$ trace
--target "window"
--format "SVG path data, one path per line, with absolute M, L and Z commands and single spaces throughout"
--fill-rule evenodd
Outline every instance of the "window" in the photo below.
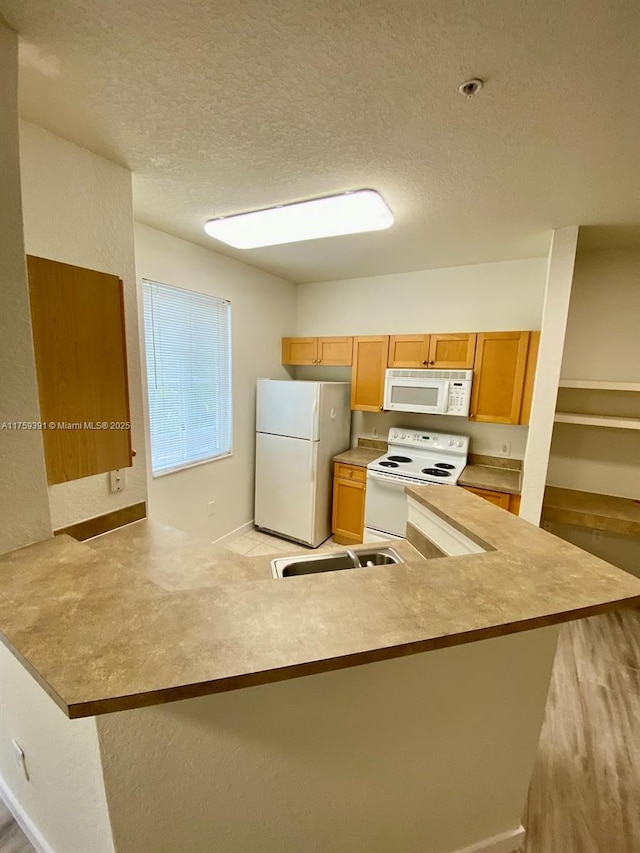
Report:
M 232 409 L 231 388 L 231 330 L 230 303 L 222 299 L 150 281 L 143 281 L 146 361 L 151 442 L 152 474 L 156 476 L 230 453 Z

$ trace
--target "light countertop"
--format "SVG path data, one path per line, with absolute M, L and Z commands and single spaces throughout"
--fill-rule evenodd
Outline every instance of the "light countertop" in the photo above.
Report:
M 334 457 L 334 462 L 346 464 L 366 468 L 368 464 L 383 455 L 387 451 L 379 449 L 359 446 L 341 453 Z
M 476 464 L 470 464 L 465 467 L 456 485 L 497 491 L 517 495 L 521 494 L 521 471 L 507 468 Z
M 270 557 L 243 557 L 193 542 L 183 534 L 145 520 L 81 544 L 63 535 L 0 557 L 0 629 L 3 641 L 69 717 L 81 717 L 146 706 L 377 661 L 558 623 L 627 605 L 640 605 L 640 580 L 511 515 L 462 489 L 409 488 L 409 493 L 454 524 L 486 542 L 492 550 L 481 554 L 427 560 L 405 550 L 406 564 L 274 580 L 270 574 Z

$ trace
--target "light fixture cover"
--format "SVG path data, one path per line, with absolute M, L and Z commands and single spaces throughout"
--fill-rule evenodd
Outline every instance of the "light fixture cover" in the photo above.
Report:
M 210 236 L 235 248 L 246 249 L 290 243 L 333 236 L 387 229 L 394 223 L 393 215 L 380 195 L 374 190 L 364 189 L 338 195 L 315 199 L 208 221 L 205 225 L 205 230 Z

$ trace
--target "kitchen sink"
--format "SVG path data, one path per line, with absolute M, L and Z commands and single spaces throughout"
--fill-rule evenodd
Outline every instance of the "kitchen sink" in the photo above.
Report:
M 368 568 L 405 562 L 393 547 L 353 551 L 335 552 L 327 554 L 295 556 L 275 559 L 271 563 L 273 578 L 284 578 L 317 573 Z

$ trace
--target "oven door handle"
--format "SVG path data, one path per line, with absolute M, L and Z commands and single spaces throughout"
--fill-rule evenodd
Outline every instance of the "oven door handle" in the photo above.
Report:
M 402 480 L 391 478 L 383 474 L 378 473 L 371 471 L 367 471 L 367 477 L 377 481 L 383 483 L 393 486 L 402 486 L 407 485 Z

